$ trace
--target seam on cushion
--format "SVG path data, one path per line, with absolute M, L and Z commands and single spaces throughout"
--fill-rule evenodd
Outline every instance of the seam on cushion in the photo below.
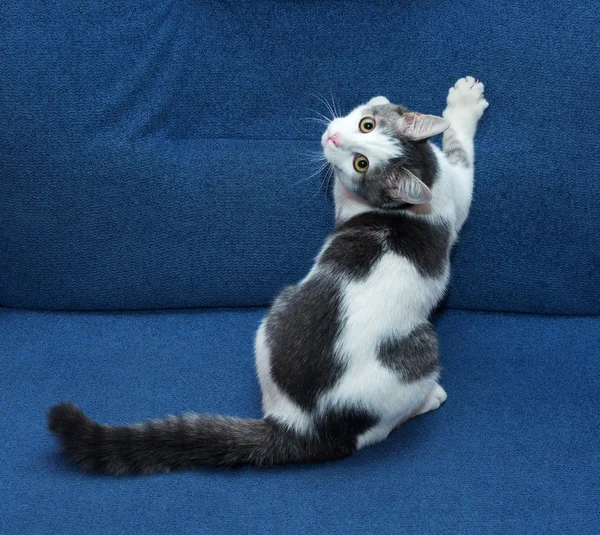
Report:
M 64 309 L 30 308 L 12 307 L 4 305 L 0 305 L 0 309 L 5 308 L 9 310 L 56 313 L 87 313 L 91 314 L 96 313 L 110 313 L 119 314 L 153 312 L 161 313 L 195 310 L 244 310 L 267 309 L 272 305 L 271 304 L 247 305 L 211 306 L 164 308 L 117 309 Z M 434 312 L 434 316 L 447 311 L 469 312 L 488 314 L 516 315 L 567 318 L 600 318 L 600 314 L 555 313 L 531 312 L 499 310 L 492 310 L 468 308 L 456 308 L 444 307 Z
M 592 314 L 563 312 L 557 313 L 524 311 L 514 310 L 486 309 L 468 308 L 444 307 L 437 312 L 452 311 L 457 311 L 470 312 L 494 314 L 520 315 L 531 316 L 555 317 L 574 318 L 600 318 L 600 313 L 590 313 Z
M 203 140 L 228 141 L 272 141 L 293 142 L 298 141 L 313 142 L 317 143 L 319 142 L 318 138 L 260 138 L 250 137 L 246 138 L 242 137 L 219 137 L 197 136 L 181 138 L 176 138 L 170 137 L 165 139 L 174 142 L 182 141 Z

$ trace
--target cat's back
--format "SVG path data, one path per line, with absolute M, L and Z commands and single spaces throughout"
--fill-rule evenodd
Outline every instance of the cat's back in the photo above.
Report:
M 354 377 L 370 376 L 379 386 L 373 391 L 380 391 L 387 382 L 392 389 L 399 378 L 382 363 L 378 352 L 382 344 L 402 340 L 416 329 L 427 324 L 428 316 L 443 294 L 447 280 L 447 262 L 450 234 L 444 225 L 402 214 L 363 213 L 338 226 L 326 241 L 310 273 L 297 285 L 286 288 L 275 301 L 262 327 L 268 350 L 268 373 L 263 375 L 277 384 L 277 388 L 305 412 L 316 408 L 319 398 L 326 392 L 336 393 L 335 398 L 354 398 L 341 392 L 347 387 L 354 392 Z M 266 358 L 261 350 L 256 359 Z
M 439 220 L 415 216 L 399 211 L 373 211 L 360 214 L 337 226 L 318 260 L 319 271 L 335 274 L 335 278 L 341 281 L 343 287 L 341 308 L 344 312 L 346 331 L 356 330 L 365 344 L 376 344 L 379 337 L 390 331 L 408 332 L 416 325 L 425 320 L 443 295 L 449 276 L 449 251 L 452 239 L 451 225 Z
M 422 278 L 438 278 L 443 276 L 448 267 L 449 250 L 453 239 L 451 223 L 441 219 L 421 217 L 399 210 L 394 212 L 390 211 L 373 211 L 360 214 L 338 225 L 329 240 L 319 258 L 318 265 L 354 280 L 366 279 L 386 254 L 392 253 L 400 265 L 406 261 Z

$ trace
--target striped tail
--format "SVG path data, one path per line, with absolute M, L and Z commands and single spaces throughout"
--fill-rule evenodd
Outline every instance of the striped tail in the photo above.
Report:
M 269 419 L 241 419 L 209 415 L 192 414 L 123 427 L 111 426 L 96 423 L 73 404 L 63 403 L 50 408 L 48 415 L 48 428 L 60 439 L 66 456 L 85 470 L 116 474 L 147 474 L 205 466 L 221 466 L 236 467 L 244 465 L 261 466 L 335 460 L 352 454 L 356 448 L 354 440 L 324 441 L 317 437 L 303 437 Z

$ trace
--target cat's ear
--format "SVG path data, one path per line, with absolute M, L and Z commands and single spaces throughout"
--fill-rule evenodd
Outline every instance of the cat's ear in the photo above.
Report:
M 412 140 L 416 141 L 426 139 L 441 133 L 447 129 L 450 125 L 448 121 L 444 118 L 432 115 L 427 115 L 414 112 L 407 112 L 402 114 L 401 119 L 401 130 L 402 134 Z
M 380 105 L 389 104 L 390 102 L 386 97 L 382 96 L 377 96 L 373 98 L 366 104 L 369 106 L 373 106 Z
M 432 200 L 432 193 L 428 186 L 409 170 L 402 167 L 395 176 L 388 190 L 388 194 L 391 200 L 396 203 L 407 203 L 415 205 L 427 203 Z

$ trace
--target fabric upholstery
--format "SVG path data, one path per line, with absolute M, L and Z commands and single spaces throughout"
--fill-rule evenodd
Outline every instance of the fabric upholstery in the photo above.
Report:
M 133 313 L 59 313 L 0 310 L 0 338 L 2 449 L 0 488 L 1 531 L 3 535 L 151 533 L 244 534 L 399 534 L 596 534 L 600 520 L 597 496 L 600 492 L 599 383 L 600 318 L 552 317 L 449 311 L 436 320 L 444 367 L 442 381 L 449 399 L 439 410 L 411 421 L 380 444 L 366 449 L 346 460 L 329 464 L 256 470 L 209 469 L 147 477 L 91 476 L 80 472 L 60 456 L 57 444 L 45 428 L 44 413 L 50 404 L 67 399 L 77 403 L 92 416 L 106 423 L 123 424 L 185 411 L 203 411 L 250 417 L 260 416 L 260 399 L 252 357 L 253 334 L 263 314 L 263 309 Z
M 600 200 L 597 126 L 600 115 L 600 11 L 595 0 L 490 1 L 273 1 L 130 0 L 123 2 L 4 0 L 0 5 L 0 534 L 261 534 L 597 534 L 600 523 L 600 384 Z M 441 114 L 448 87 L 466 73 L 484 80 L 489 105 L 476 138 L 476 185 L 472 211 L 454 255 L 452 281 L 445 307 L 508 313 L 445 310 L 436 318 L 448 401 L 441 409 L 409 422 L 384 442 L 337 463 L 257 470 L 200 470 L 161 476 L 112 478 L 83 474 L 65 460 L 45 427 L 45 410 L 57 401 L 72 400 L 100 422 L 123 424 L 190 410 L 251 417 L 260 416 L 260 397 L 252 355 L 253 336 L 266 306 L 283 286 L 303 277 L 333 223 L 331 202 L 315 161 L 322 125 L 307 119 L 328 111 L 315 94 L 334 102 L 343 112 L 379 93 L 421 112 Z M 132 309 L 236 307 L 174 311 L 122 312 Z M 58 309 L 114 312 L 62 312 Z
M 477 182 L 472 214 L 456 251 L 449 307 L 474 309 L 579 314 L 600 313 L 600 252 L 596 241 L 600 231 L 597 143 L 600 91 L 596 76 L 600 52 L 600 13 L 595 0 L 571 3 L 560 0 L 498 2 L 489 0 L 407 2 L 231 1 L 212 2 L 151 0 L 119 2 L 5 0 L 0 6 L 0 33 L 2 37 L 0 111 L 0 304 L 13 307 L 59 309 L 130 309 L 267 305 L 281 287 L 303 277 L 332 223 L 331 206 L 313 173 L 318 167 L 306 153 L 318 151 L 321 125 L 304 119 L 327 110 L 312 93 L 333 96 L 342 112 L 379 93 L 422 112 L 441 113 L 448 87 L 466 73 L 483 79 L 490 104 L 476 141 Z

